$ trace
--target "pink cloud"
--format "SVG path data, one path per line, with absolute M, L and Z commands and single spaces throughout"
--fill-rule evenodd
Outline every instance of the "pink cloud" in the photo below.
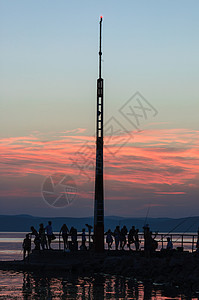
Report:
M 172 195 L 171 194 L 175 195 L 186 194 L 186 192 L 182 192 L 178 191 L 170 192 L 158 191 L 160 192 L 154 192 L 157 194 L 161 194 L 159 195 L 163 194 L 168 195 L 166 194 L 170 195 L 168 194 Z
M 112 191 L 112 195 L 108 192 L 110 199 L 114 198 L 113 193 L 115 191 L 121 192 L 121 196 L 116 196 L 127 200 L 133 197 L 132 189 L 140 189 L 144 195 L 145 190 L 157 195 L 170 194 L 176 195 L 185 194 L 187 189 L 198 188 L 197 178 L 199 173 L 199 144 L 198 135 L 199 131 L 184 129 L 162 129 L 160 130 L 148 130 L 133 134 L 133 138 L 117 152 L 113 156 L 109 150 L 116 149 L 117 145 L 114 144 L 114 139 L 109 140 L 108 147 L 104 152 L 106 189 Z M 95 137 L 85 135 L 85 129 L 78 128 L 74 130 L 57 133 L 51 133 L 49 138 L 41 133 L 35 132 L 28 136 L 3 138 L 0 141 L 1 161 L 0 168 L 1 176 L 9 178 L 25 177 L 30 174 L 46 176 L 56 172 L 63 172 L 74 177 L 82 193 L 82 197 L 93 197 L 94 176 L 95 172 Z M 13 190 L 9 189 L 6 193 L 23 195 L 23 193 L 17 189 Z

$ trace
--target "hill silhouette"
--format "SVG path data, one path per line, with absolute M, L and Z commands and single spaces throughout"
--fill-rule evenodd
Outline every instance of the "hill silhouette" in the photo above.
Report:
M 146 221 L 145 218 L 128 218 L 116 216 L 105 216 L 105 232 L 110 228 L 112 231 L 118 225 L 122 226 L 126 225 L 129 230 L 133 225 L 141 231 L 143 231 L 144 222 L 148 223 L 152 231 L 166 232 L 197 232 L 199 224 L 199 216 L 175 219 L 171 218 L 148 218 Z M 93 217 L 73 218 L 75 217 L 39 217 L 28 215 L 0 215 L 0 231 L 11 232 L 30 232 L 30 226 L 35 226 L 35 228 L 38 228 L 40 223 L 44 223 L 46 226 L 49 220 L 52 220 L 53 229 L 55 232 L 60 230 L 61 226 L 66 223 L 68 227 L 75 226 L 79 232 L 85 227 L 85 224 L 89 224 L 93 225 Z

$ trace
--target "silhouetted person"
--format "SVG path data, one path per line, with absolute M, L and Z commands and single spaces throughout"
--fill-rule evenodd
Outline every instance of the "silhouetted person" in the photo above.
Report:
M 146 257 L 150 257 L 152 246 L 152 239 L 150 229 L 148 225 L 149 224 L 145 225 L 143 228 L 144 232 L 144 249 L 145 255 Z
M 80 250 L 87 250 L 85 243 L 86 243 L 86 239 L 85 228 L 83 228 L 82 231 L 82 245 L 80 246 Z
M 120 230 L 120 226 L 116 226 L 116 227 L 114 231 L 115 245 L 117 251 L 118 249 L 118 248 L 120 241 L 120 237 L 121 233 Z
M 28 233 L 27 235 L 26 233 L 26 237 L 23 241 L 23 246 L 22 244 L 23 248 L 23 259 L 25 262 L 26 251 L 27 253 L 27 258 L 29 262 L 29 257 L 31 249 L 31 240 Z
M 71 239 L 72 247 L 73 250 L 78 250 L 77 235 L 77 229 L 72 226 L 70 230 Z
M 93 227 L 91 225 L 87 224 L 84 224 L 88 227 L 89 237 L 89 249 L 91 249 L 91 231 Z
M 31 233 L 30 234 L 34 236 L 35 236 L 34 241 L 35 246 L 35 250 L 40 250 L 40 238 L 38 233 L 36 229 L 32 226 L 31 226 L 30 230 L 31 228 Z
M 42 223 L 38 226 L 40 226 L 39 231 L 39 235 L 42 249 L 43 251 L 46 247 L 47 250 L 47 243 L 46 239 L 45 230 L 43 223 Z
M 135 238 L 135 245 L 136 251 L 139 251 L 140 246 L 139 235 L 139 229 L 136 229 L 135 232 L 134 236 Z
M 128 245 L 130 251 L 131 249 L 131 243 L 132 245 L 135 241 L 135 226 L 132 226 L 132 227 L 129 232 L 128 237 Z
M 106 234 L 106 242 L 108 245 L 108 249 L 109 251 L 112 247 L 113 239 L 112 234 L 113 234 L 110 229 L 109 229 Z
M 123 251 L 124 249 L 124 248 L 126 244 L 126 236 L 128 232 L 128 231 L 125 225 L 124 225 L 121 230 L 120 241 L 120 247 Z
M 68 235 L 69 231 L 67 225 L 65 224 L 63 224 L 60 230 L 60 234 L 62 234 L 62 236 L 64 244 L 64 252 L 68 247 Z
M 158 247 L 158 243 L 155 239 L 158 233 L 159 232 L 155 232 L 154 237 L 151 235 L 153 235 L 152 231 L 150 232 L 151 238 L 151 252 L 155 252 L 155 251 Z
M 51 247 L 51 242 L 53 239 L 53 235 L 54 237 L 52 227 L 52 223 L 53 222 L 49 221 L 47 226 L 45 228 L 46 232 L 47 232 L 48 246 L 49 249 L 53 249 Z
M 167 237 L 167 245 L 166 249 L 168 250 L 172 250 L 173 248 L 173 244 L 170 238 L 171 237 Z
M 144 240 L 145 242 L 144 247 L 145 255 L 146 257 L 150 257 L 153 252 L 158 248 L 158 243 L 155 239 L 155 238 L 158 233 L 156 232 L 153 238 L 153 234 L 148 225 L 147 225 L 143 227 L 144 229 Z

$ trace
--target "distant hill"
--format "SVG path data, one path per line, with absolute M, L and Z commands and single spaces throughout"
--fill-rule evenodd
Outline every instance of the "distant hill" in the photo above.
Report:
M 86 228 L 85 224 L 89 224 L 93 225 L 93 217 L 76 218 L 68 217 L 56 217 L 52 218 L 46 217 L 37 217 L 29 215 L 0 215 L 0 231 L 13 232 L 26 232 L 30 231 L 30 226 L 33 226 L 38 229 L 40 223 L 44 223 L 46 226 L 49 220 L 52 220 L 53 229 L 55 232 L 60 230 L 61 227 L 65 222 L 69 228 L 72 226 L 76 227 L 79 232 L 82 228 Z M 199 224 L 199 216 L 195 217 L 192 217 L 175 219 L 171 218 L 148 218 L 146 222 L 148 223 L 152 231 L 156 231 L 168 233 L 169 232 L 183 232 L 181 233 L 190 232 L 197 232 Z M 129 230 L 133 225 L 141 231 L 143 231 L 143 227 L 145 222 L 145 218 L 127 218 L 115 216 L 106 216 L 105 219 L 105 232 L 110 228 L 112 231 L 118 225 L 122 226 L 126 225 Z

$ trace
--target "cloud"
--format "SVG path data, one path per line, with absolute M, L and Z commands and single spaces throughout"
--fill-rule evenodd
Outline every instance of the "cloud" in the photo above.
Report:
M 106 200 L 113 201 L 119 199 L 126 201 L 134 201 L 137 199 L 153 199 L 155 205 L 160 207 L 164 205 L 161 201 L 165 197 L 175 197 L 176 201 L 181 196 L 188 196 L 194 193 L 199 187 L 198 181 L 199 173 L 199 148 L 198 131 L 183 129 L 163 129 L 159 130 L 147 130 L 134 134 L 133 139 L 121 147 L 119 151 L 112 155 L 111 150 L 117 147 L 113 139 L 104 150 L 105 184 L 105 190 Z M 1 178 L 4 178 L 4 188 L 1 184 L 2 196 L 6 197 L 10 196 L 23 197 L 39 195 L 41 187 L 37 181 L 37 187 L 35 190 L 35 181 L 30 179 L 30 175 L 35 176 L 40 178 L 39 182 L 47 176 L 57 172 L 72 176 L 76 182 L 79 194 L 82 199 L 94 199 L 95 153 L 95 139 L 93 136 L 85 135 L 85 129 L 78 128 L 74 130 L 62 132 L 52 132 L 47 135 L 39 132 L 34 132 L 28 136 L 14 137 L 4 138 L 0 139 L 1 162 L 0 165 Z M 18 186 L 14 182 L 18 182 Z
M 186 194 L 186 192 L 178 192 L 180 191 L 169 192 L 159 191 L 154 193 L 162 195 L 164 194 L 167 195 L 173 195 L 171 194 L 175 195 Z

